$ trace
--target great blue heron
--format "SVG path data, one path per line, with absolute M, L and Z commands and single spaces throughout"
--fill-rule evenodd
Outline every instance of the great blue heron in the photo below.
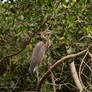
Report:
M 58 32 L 54 32 L 52 31 L 47 30 L 43 32 L 42 31 L 41 38 L 46 41 L 45 43 L 41 41 L 37 43 L 34 49 L 33 50 L 32 56 L 29 69 L 30 74 L 33 75 L 33 74 L 38 68 L 38 67 L 42 61 L 43 58 L 47 49 L 48 49 L 51 44 L 51 42 L 47 35 L 50 34 L 56 33 Z

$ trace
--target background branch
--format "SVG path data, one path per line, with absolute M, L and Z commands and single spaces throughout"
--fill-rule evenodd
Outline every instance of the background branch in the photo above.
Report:
M 82 51 L 75 54 L 68 55 L 62 58 L 56 62 L 56 63 L 52 65 L 50 69 L 43 75 L 38 84 L 37 88 L 37 92 L 40 92 L 40 90 L 42 86 L 42 85 L 45 80 L 50 74 L 51 72 L 49 71 L 54 71 L 52 70 L 57 69 L 55 68 L 63 62 L 68 60 L 72 58 L 78 57 L 84 54 L 85 54 L 86 51 L 92 47 L 92 44 L 88 46 L 88 48 Z

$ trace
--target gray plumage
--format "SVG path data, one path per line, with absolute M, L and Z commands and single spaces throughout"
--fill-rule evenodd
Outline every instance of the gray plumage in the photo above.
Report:
M 30 74 L 33 75 L 33 74 L 38 66 L 39 66 L 44 56 L 46 50 L 45 46 L 43 42 L 39 42 L 39 44 L 38 42 L 33 50 L 31 61 L 29 69 Z
M 39 41 L 41 42 L 38 42 L 33 50 L 32 56 L 29 69 L 30 74 L 33 75 L 33 74 L 36 70 L 37 68 L 40 64 L 41 63 L 46 51 L 49 47 L 51 44 L 51 42 L 47 35 L 48 34 L 52 33 L 56 33 L 58 32 L 48 31 L 44 31 L 43 33 L 42 31 L 41 37 L 44 41 L 45 39 L 45 42 Z
M 34 49 L 33 50 L 32 56 L 29 69 L 30 74 L 33 75 L 33 74 L 36 70 L 40 64 L 41 63 L 46 51 L 51 44 L 49 43 L 51 43 L 48 37 L 47 38 L 47 33 L 49 32 L 45 31 L 41 34 L 41 38 L 45 40 L 46 42 L 45 43 L 41 41 L 37 43 Z

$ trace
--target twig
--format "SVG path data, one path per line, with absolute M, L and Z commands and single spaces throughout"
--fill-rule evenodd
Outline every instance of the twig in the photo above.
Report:
M 85 59 L 88 54 L 89 56 L 89 50 L 88 50 L 83 58 L 79 68 L 79 77 L 80 81 L 82 84 L 82 85 L 84 88 L 86 92 L 91 92 L 87 90 L 87 88 L 83 83 L 82 79 L 81 78 L 81 74 L 84 75 L 88 80 L 87 76 L 82 73 L 84 69 L 85 66 L 87 66 L 92 74 L 92 69 L 90 67 L 84 60 Z M 85 65 L 82 70 L 83 62 Z
M 86 53 L 88 49 L 90 49 L 92 46 L 92 44 L 88 46 L 88 48 L 82 51 L 75 54 L 68 55 L 64 57 L 59 60 L 54 64 L 53 64 L 49 70 L 44 74 L 40 80 L 38 85 L 37 88 L 37 92 L 40 92 L 42 85 L 45 80 L 50 74 L 51 72 L 49 71 L 54 71 L 52 70 L 57 69 L 55 68 L 63 62 L 68 60 L 72 58 L 78 57 Z
M 88 78 L 84 73 L 80 73 L 88 80 L 90 80 L 89 76 Z
M 51 77 L 53 86 L 54 92 L 56 92 L 55 82 L 54 77 L 54 75 L 52 71 L 51 73 Z
M 51 72 L 51 76 L 52 84 L 54 92 L 56 92 L 55 82 L 54 77 L 54 75 L 52 71 Z M 48 62 L 48 63 L 51 68 L 51 65 L 49 61 Z
M 88 49 L 84 57 L 83 58 L 79 68 L 79 78 L 81 83 L 84 88 L 85 88 L 85 87 L 82 81 L 81 76 L 81 72 L 82 66 L 84 62 L 84 60 L 86 57 L 88 53 Z
M 83 68 L 85 68 L 85 66 L 87 66 L 91 73 L 92 73 L 92 70 L 90 66 L 84 61 L 83 62 L 85 65 Z M 81 71 L 82 73 L 84 69 L 83 69 Z
M 92 54 L 90 52 L 88 53 L 91 58 L 91 62 L 92 60 Z
M 70 89 L 71 89 L 68 85 L 72 86 L 73 87 L 76 89 L 77 89 L 77 87 L 70 83 L 64 83 L 62 84 L 55 84 L 55 86 L 60 87 L 64 86 L 63 85 Z M 54 85 L 51 83 L 47 83 L 45 84 Z

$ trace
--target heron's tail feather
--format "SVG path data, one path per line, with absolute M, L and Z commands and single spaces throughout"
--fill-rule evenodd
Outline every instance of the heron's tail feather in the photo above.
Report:
M 32 69 L 29 67 L 29 73 L 33 76 L 34 73 Z
M 29 72 L 32 76 L 36 70 L 37 70 L 38 66 L 35 66 L 31 64 L 30 63 Z

